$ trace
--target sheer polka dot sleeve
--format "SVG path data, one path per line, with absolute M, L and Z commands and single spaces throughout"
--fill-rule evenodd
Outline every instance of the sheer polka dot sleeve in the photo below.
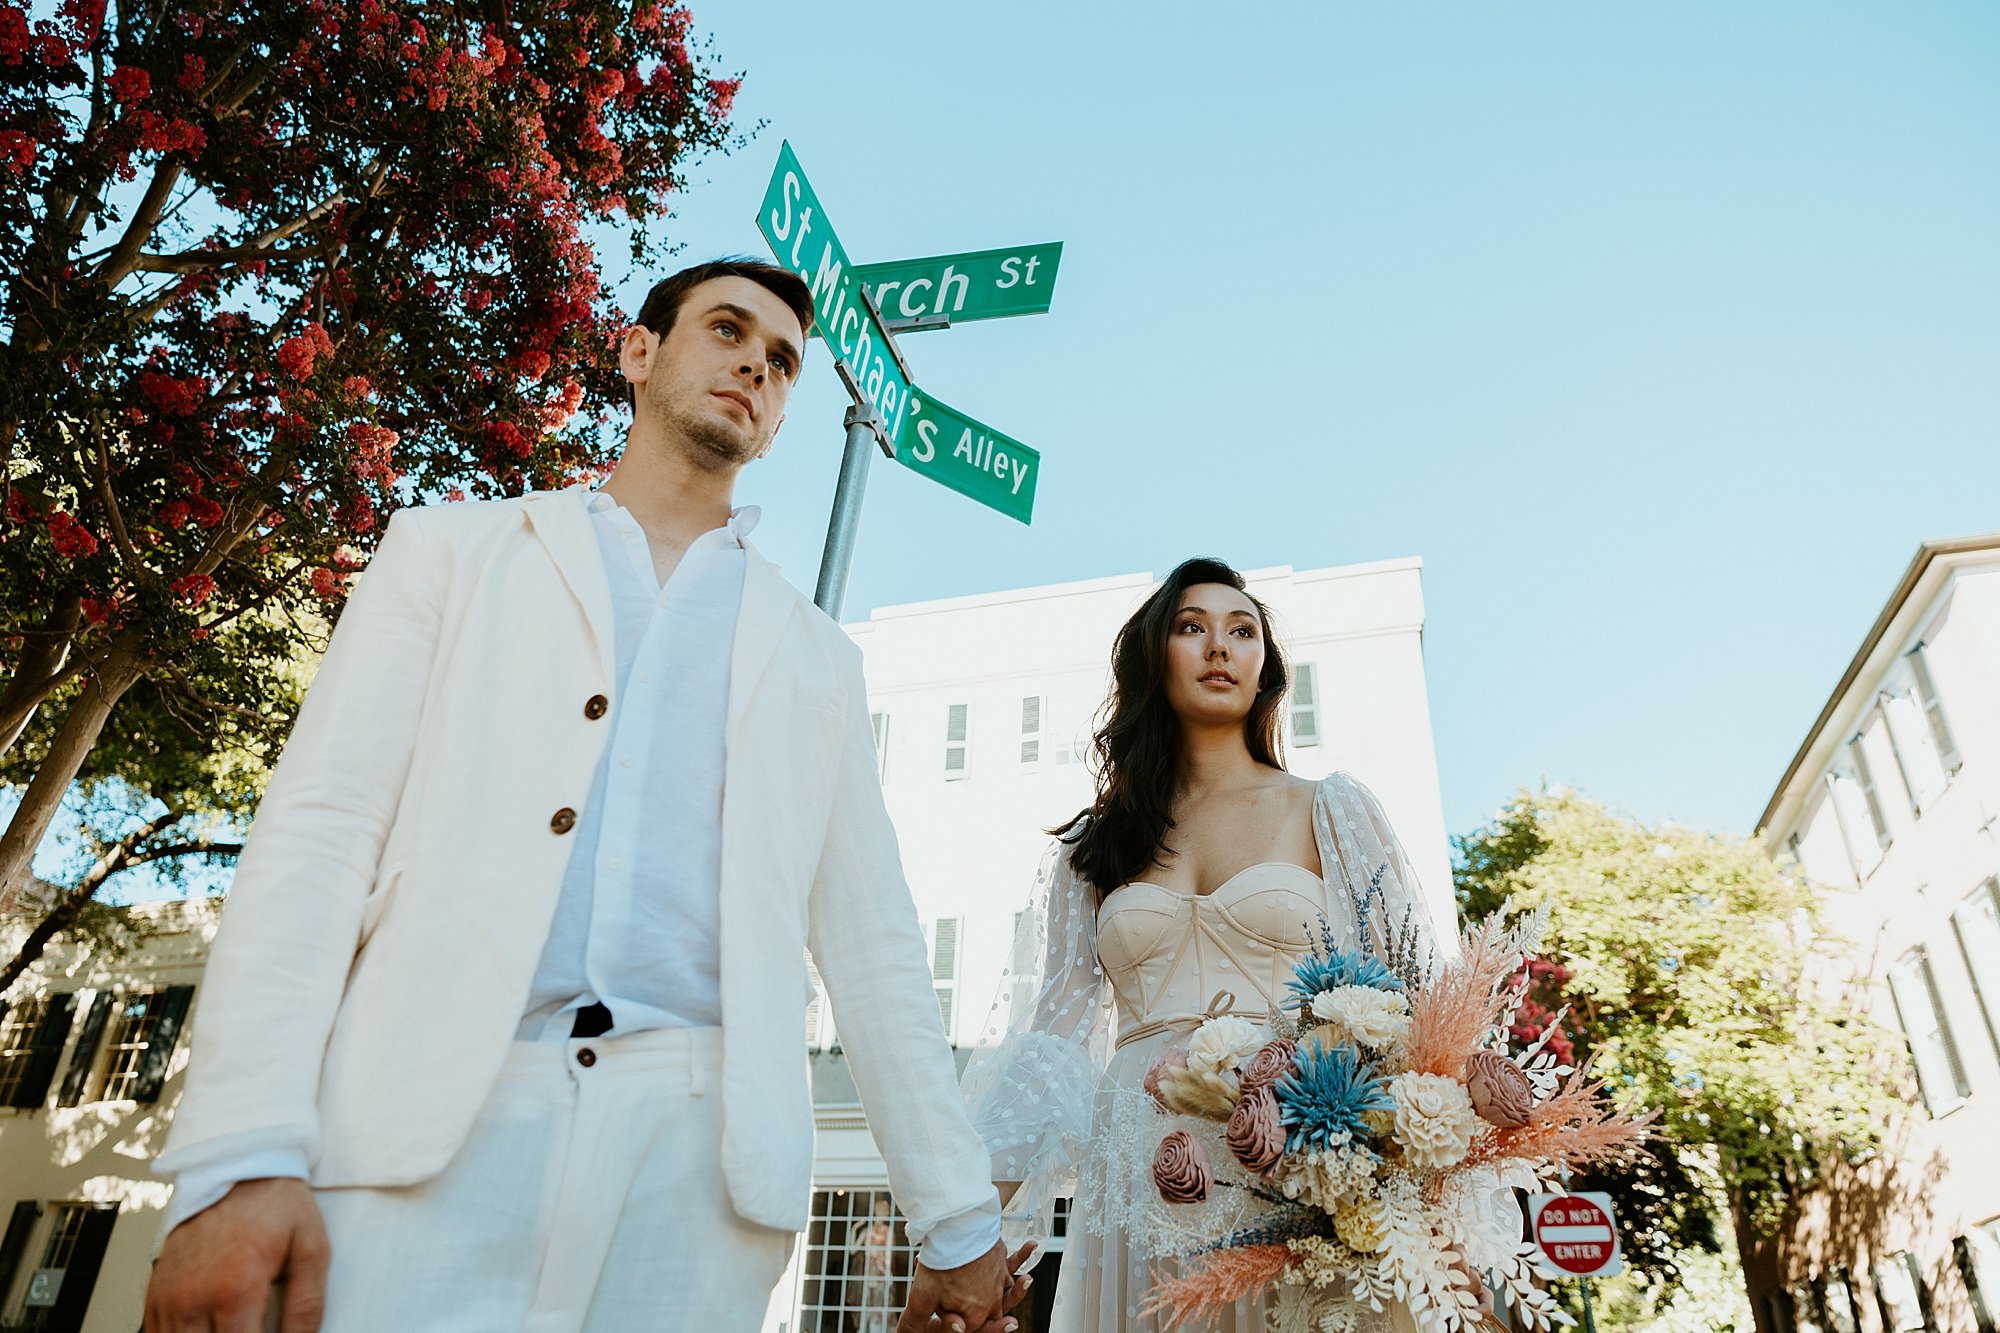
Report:
M 1069 866 L 1066 845 L 1053 846 L 1038 874 L 1031 909 L 1022 915 L 1007 970 L 962 1082 L 971 1117 L 991 1153 L 994 1180 L 1020 1183 L 1003 1214 L 1003 1230 L 1012 1246 L 1032 1238 L 1045 1243 L 1051 1235 L 1055 1202 L 1073 1192 L 1077 1169 L 1090 1138 L 1096 1084 L 1110 1052 L 1110 994 L 1096 952 L 1096 893 Z

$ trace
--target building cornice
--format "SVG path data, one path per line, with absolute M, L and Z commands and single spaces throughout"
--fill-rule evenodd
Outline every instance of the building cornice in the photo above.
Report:
M 1965 557 L 2000 553 L 2000 532 L 1929 542 L 1921 545 L 1800 745 L 1757 822 L 1756 833 L 1761 834 L 1772 826 L 1794 783 L 1832 721 L 1839 715 L 1851 689 L 1865 672 L 1871 659 L 1910 609 L 1918 591 L 1935 569 L 1940 583 L 1950 571 L 1969 562 Z

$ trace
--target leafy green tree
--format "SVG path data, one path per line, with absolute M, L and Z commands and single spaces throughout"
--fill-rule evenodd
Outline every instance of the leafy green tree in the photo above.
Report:
M 1617 1203 L 1629 1262 L 1662 1292 L 1680 1284 L 1679 1255 L 1724 1250 L 1716 1213 L 1721 1201 L 1752 1234 L 1769 1234 L 1792 1198 L 1829 1162 L 1868 1156 L 1903 1106 L 1899 1043 L 1823 990 L 1812 962 L 1818 945 L 1814 898 L 1803 881 L 1779 868 L 1760 844 L 1668 824 L 1648 828 L 1568 789 L 1518 792 L 1489 825 L 1458 839 L 1454 882 L 1466 913 L 1553 907 L 1543 955 L 1529 971 L 1531 1008 L 1541 1028 L 1558 1012 L 1574 1049 L 1632 1103 L 1661 1110 L 1657 1139 L 1643 1160 L 1572 1181 L 1572 1187 L 1608 1190 Z

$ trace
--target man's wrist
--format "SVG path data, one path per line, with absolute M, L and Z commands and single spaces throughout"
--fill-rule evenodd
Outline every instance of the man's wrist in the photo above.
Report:
M 988 1203 L 938 1222 L 921 1240 L 919 1259 L 925 1266 L 935 1270 L 957 1268 L 976 1261 L 992 1250 L 1001 1238 L 1000 1209 L 996 1195 Z

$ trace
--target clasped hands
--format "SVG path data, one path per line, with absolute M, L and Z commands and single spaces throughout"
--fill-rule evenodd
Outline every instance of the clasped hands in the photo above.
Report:
M 1012 1333 L 1018 1322 L 1008 1314 L 1026 1295 L 1033 1277 L 1019 1272 L 1035 1247 L 1031 1241 L 1009 1256 L 1003 1243 L 998 1243 L 979 1259 L 957 1268 L 937 1270 L 918 1263 L 906 1305 L 896 1333 Z

